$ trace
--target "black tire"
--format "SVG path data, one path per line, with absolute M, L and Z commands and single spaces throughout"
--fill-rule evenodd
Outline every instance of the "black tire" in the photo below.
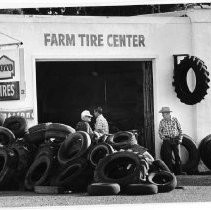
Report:
M 173 78 L 174 80 L 172 84 L 175 88 L 175 91 L 177 95 L 181 102 L 186 104 L 191 105 L 195 104 L 201 101 L 207 93 L 207 89 L 209 88 L 208 84 L 210 80 L 208 77 L 209 73 L 206 66 L 205 66 L 203 60 L 202 62 L 199 58 L 192 56 L 187 56 L 178 64 L 174 70 L 174 74 Z M 186 79 L 188 71 L 192 68 L 195 74 L 196 80 L 196 84 L 195 88 L 193 92 L 190 91 L 187 84 L 187 79 Z
M 72 134 L 69 134 L 62 144 L 61 145 L 58 152 L 58 159 L 59 163 L 64 165 L 65 164 L 68 162 L 81 157 L 86 153 L 88 148 L 91 144 L 91 140 L 88 134 L 85 132 L 80 131 Z
M 196 171 L 200 160 L 199 153 L 197 148 L 196 145 L 192 139 L 192 138 L 185 134 L 183 134 L 183 139 L 181 145 L 185 147 L 185 148 L 188 152 L 189 156 L 188 161 L 184 164 L 181 165 L 182 169 L 183 172 L 192 173 Z M 165 161 L 165 157 L 166 149 L 162 143 L 161 149 L 160 156 L 161 154 L 161 159 Z M 173 155 L 172 157 L 172 164 L 173 162 Z
M 100 160 L 101 159 L 105 157 L 106 155 L 111 154 L 115 151 L 114 150 L 109 144 L 105 143 L 100 143 L 95 145 L 91 148 L 90 149 L 88 155 L 88 159 L 90 163 L 93 167 L 96 167 L 98 163 Z
M 135 154 L 132 152 L 123 151 L 125 152 L 117 152 L 107 156 L 99 161 L 99 162 L 95 170 L 94 177 L 94 181 L 97 182 L 113 183 L 117 183 L 122 187 L 129 185 L 127 184 L 138 183 L 140 180 L 140 173 L 141 173 L 143 169 L 140 158 Z
M 50 131 L 46 131 L 45 134 L 45 139 L 47 140 L 52 138 L 56 140 L 53 140 L 58 143 L 62 143 L 67 137 L 68 135 L 70 135 L 64 132 L 58 131 L 48 130 Z
M 60 146 L 57 144 L 53 142 L 51 143 L 44 143 L 40 145 L 38 151 L 37 149 L 37 153 L 35 159 L 39 158 L 39 157 L 44 155 L 49 156 L 56 160 L 57 160 L 58 151 Z
M 211 167 L 211 165 L 208 164 L 209 160 L 211 156 L 210 155 L 211 153 L 209 153 L 208 148 L 208 143 L 211 142 L 211 134 L 202 139 L 199 145 L 198 149 L 200 157 L 204 164 L 210 169 Z
M 120 185 L 116 183 L 94 183 L 90 185 L 89 185 L 87 189 L 87 193 L 90 195 L 95 196 L 99 196 L 103 195 L 101 196 L 112 195 L 117 195 L 120 191 Z
M 52 186 L 35 186 L 34 188 L 34 192 L 40 194 L 64 194 L 66 192 L 66 188 L 62 187 Z
M 123 193 L 129 195 L 142 195 L 157 194 L 158 192 L 158 186 L 154 184 L 129 184 L 125 189 Z
M 20 116 L 12 116 L 10 117 L 5 119 L 3 126 L 4 127 L 5 127 L 12 131 L 16 138 L 22 138 L 27 131 L 28 130 L 27 123 L 26 119 Z
M 165 171 L 171 172 L 167 165 L 162 160 L 158 159 L 159 160 L 154 160 L 150 166 L 149 173 L 157 171 L 162 171 L 160 170 Z
M 0 148 L 0 184 L 0 189 L 7 189 L 9 188 L 12 181 L 16 176 L 17 160 L 17 156 L 15 152 L 11 149 L 4 147 L 5 148 Z
M 115 134 L 108 137 L 106 141 L 110 144 L 111 144 L 114 149 L 119 150 L 125 147 L 125 146 L 130 145 L 136 143 L 137 143 L 137 141 L 135 135 L 133 133 L 125 131 L 120 131 L 116 133 Z
M 7 128 L 0 126 L 0 144 L 5 146 L 13 142 L 15 142 L 15 136 L 12 131 L 11 131 Z
M 91 182 L 93 178 L 93 170 L 89 167 L 87 162 L 85 159 L 81 158 L 73 161 L 69 162 L 59 169 L 56 175 L 52 178 L 51 183 L 52 186 L 66 187 L 72 191 L 83 192 L 87 191 L 87 187 Z
M 58 131 L 66 133 L 66 134 L 75 133 L 75 129 L 70 126 L 64 124 L 58 123 L 52 123 L 48 125 L 46 129 L 46 131 Z
M 169 172 L 165 171 L 159 171 L 151 173 L 148 176 L 148 180 L 150 183 L 158 186 L 158 192 L 168 192 L 174 190 L 177 185 L 177 180 L 175 175 Z
M 192 138 L 187 135 L 183 134 L 183 139 L 181 145 L 185 147 L 188 152 L 189 156 L 188 161 L 184 164 L 182 164 L 182 171 L 184 172 L 191 173 L 196 171 L 199 163 L 200 159 L 199 153 L 197 148 L 196 145 L 192 139 Z
M 38 130 L 36 131 L 25 135 L 25 138 L 28 143 L 33 144 L 37 146 L 38 146 L 44 142 L 45 140 L 45 130 Z
M 47 127 L 52 123 L 50 122 L 46 123 L 43 123 L 36 125 L 33 126 L 28 129 L 29 133 L 32 133 L 37 132 L 41 130 L 45 130 L 44 131 L 48 128 Z
M 16 176 L 20 177 L 18 178 L 20 179 L 24 179 L 25 175 L 31 164 L 34 158 L 35 152 L 34 148 L 31 146 L 24 143 L 20 141 L 14 142 L 16 143 L 11 144 L 9 148 L 13 150 L 17 155 L 17 161 Z
M 51 156 L 43 155 L 35 159 L 26 174 L 25 181 L 25 185 L 26 189 L 31 190 L 35 187 L 33 186 L 43 185 L 41 186 L 49 185 L 50 181 L 50 177 L 55 173 L 54 169 L 54 161 Z

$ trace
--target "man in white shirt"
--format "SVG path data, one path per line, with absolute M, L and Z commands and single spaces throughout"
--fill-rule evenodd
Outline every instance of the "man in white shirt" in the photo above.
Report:
M 96 117 L 95 130 L 97 132 L 103 135 L 104 134 L 108 134 L 109 132 L 109 128 L 107 120 L 106 120 L 102 114 L 102 110 L 103 111 L 101 107 L 98 107 L 94 109 L 94 116 Z

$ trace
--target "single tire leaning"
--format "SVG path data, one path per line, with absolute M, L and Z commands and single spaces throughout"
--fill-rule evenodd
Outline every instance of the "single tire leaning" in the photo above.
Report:
M 27 123 L 26 119 L 24 117 L 18 116 L 12 116 L 10 117 L 5 119 L 3 126 L 4 127 L 5 127 L 12 131 L 16 138 L 22 138 L 27 131 L 28 130 Z
M 176 177 L 175 175 L 169 172 L 165 171 L 156 171 L 158 172 L 153 172 L 148 175 L 148 180 L 150 183 L 158 186 L 158 192 L 168 192 L 173 190 L 177 186 L 177 182 Z
M 116 133 L 115 134 L 108 137 L 107 140 L 107 141 L 114 149 L 119 150 L 123 148 L 128 145 L 130 145 L 137 142 L 136 139 L 135 135 L 133 133 L 125 131 L 120 131 Z
M 180 100 L 182 102 L 186 104 L 191 105 L 195 104 L 201 101 L 207 93 L 207 89 L 209 88 L 208 84 L 211 80 L 207 77 L 209 76 L 209 72 L 207 71 L 207 67 L 205 66 L 203 61 L 198 58 L 194 56 L 187 56 L 178 64 L 174 70 L 174 74 L 173 78 L 174 80 L 172 84 L 175 88 L 175 93 L 176 91 L 177 96 Z M 195 74 L 196 80 L 196 84 L 195 88 L 192 93 L 188 88 L 187 79 L 187 75 L 188 71 L 192 68 Z
M 13 142 L 15 142 L 15 136 L 12 131 L 11 131 L 7 128 L 0 126 L 0 144 L 4 145 L 5 146 Z
M 192 138 L 185 134 L 183 134 L 183 139 L 181 145 L 185 147 L 188 152 L 189 156 L 188 161 L 184 164 L 182 164 L 182 171 L 184 172 L 191 173 L 197 171 L 197 169 L 200 159 L 199 153 L 197 148 L 196 145 L 192 139 Z
M 207 167 L 208 168 L 211 170 L 211 154 L 210 156 L 211 152 L 211 141 L 208 141 L 206 145 L 207 145 L 207 149 L 206 152 L 207 150 L 207 155 L 205 160 L 205 164 Z
M 207 164 L 211 161 L 211 156 L 208 149 L 208 145 L 210 145 L 211 139 L 211 134 L 202 139 L 199 145 L 198 149 L 200 157 L 203 162 L 209 169 L 211 168 L 211 164 Z
M 183 139 L 181 145 L 184 146 L 188 153 L 189 157 L 186 163 L 184 164 L 182 164 L 182 171 L 184 172 L 191 173 L 197 170 L 197 165 L 198 167 L 199 161 L 200 159 L 198 150 L 196 146 L 196 145 L 192 139 L 192 138 L 185 134 L 183 134 Z M 161 159 L 165 161 L 165 157 L 166 149 L 162 143 L 161 149 L 160 156 L 161 154 Z M 173 161 L 173 154 L 172 156 L 172 163 Z
M 93 178 L 93 171 L 88 165 L 87 160 L 83 159 L 84 158 L 80 158 L 73 161 L 69 162 L 62 167 L 58 170 L 56 175 L 52 178 L 51 182 L 51 186 L 55 186 L 64 187 L 68 188 L 70 190 L 80 192 L 85 192 L 87 189 L 87 187 L 91 182 Z
M 91 140 L 88 134 L 85 132 L 80 131 L 80 132 L 73 133 L 68 135 L 67 137 L 61 145 L 58 152 L 58 159 L 59 163 L 64 165 L 65 164 L 68 162 L 81 157 L 86 153 L 88 148 L 91 144 Z
M 140 158 L 135 154 L 131 152 L 123 151 L 125 152 L 117 152 L 107 156 L 99 161 L 99 162 L 95 170 L 94 177 L 94 181 L 96 182 L 111 183 L 117 183 L 122 187 L 129 185 L 127 184 L 138 183 L 140 180 L 140 174 L 144 168 L 142 167 Z
M 35 159 L 26 174 L 25 181 L 25 185 L 26 189 L 31 190 L 36 186 L 43 185 L 41 186 L 49 185 L 50 181 L 50 177 L 53 175 L 55 167 L 54 169 L 53 165 L 54 167 L 54 162 L 52 158 L 51 157 L 46 155 L 42 155 Z
M 127 186 L 126 187 L 124 191 L 124 194 L 131 195 L 142 195 L 157 194 L 158 192 L 158 186 L 154 184 L 142 184 L 138 183 L 140 184 L 130 184 Z
M 87 193 L 90 195 L 97 196 L 113 195 L 117 195 L 120 191 L 120 185 L 116 183 L 94 183 L 90 185 L 89 185 L 87 189 Z
M 88 159 L 92 166 L 95 167 L 96 167 L 98 163 L 100 160 L 101 159 L 105 157 L 106 155 L 111 154 L 115 151 L 114 150 L 109 144 L 105 143 L 99 143 L 95 145 L 91 148 L 90 149 L 88 155 Z

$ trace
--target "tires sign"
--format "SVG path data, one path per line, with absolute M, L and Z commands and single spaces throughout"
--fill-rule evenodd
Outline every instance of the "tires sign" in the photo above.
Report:
M 0 57 L 0 80 L 8 79 L 12 79 L 15 75 L 15 62 L 11 59 L 8 57 L 4 55 Z
M 19 82 L 17 81 L 13 82 L 4 82 L 0 83 L 0 101 L 13 100 L 18 100 L 20 99 Z

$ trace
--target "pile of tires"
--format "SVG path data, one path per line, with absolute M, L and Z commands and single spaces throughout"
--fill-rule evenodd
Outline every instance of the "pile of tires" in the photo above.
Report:
M 11 116 L 13 117 L 6 118 L 2 126 L 0 126 L 0 146 L 1 144 L 0 151 L 0 190 L 16 190 L 22 188 L 24 181 L 25 175 L 28 169 L 31 164 L 34 157 L 36 151 L 36 147 L 35 147 L 28 142 L 25 137 L 28 131 L 27 123 L 24 117 L 16 116 L 18 117 Z
M 209 135 L 207 136 L 201 140 L 201 141 L 198 148 L 200 156 L 201 159 L 207 168 L 211 170 L 211 135 Z
M 165 192 L 173 190 L 176 185 L 176 178 L 160 160 L 156 160 L 152 162 L 148 161 L 144 155 L 145 149 L 133 146 L 136 141 L 135 133 L 126 131 L 119 132 L 93 140 L 88 133 L 82 131 L 78 131 L 67 125 L 59 123 L 43 123 L 28 128 L 25 118 L 13 117 L 5 120 L 5 127 L 0 127 L 0 190 L 7 190 L 14 189 L 34 191 L 38 193 L 63 193 L 67 191 L 76 192 L 86 192 L 90 195 L 104 195 L 131 194 L 154 194 L 160 192 Z

